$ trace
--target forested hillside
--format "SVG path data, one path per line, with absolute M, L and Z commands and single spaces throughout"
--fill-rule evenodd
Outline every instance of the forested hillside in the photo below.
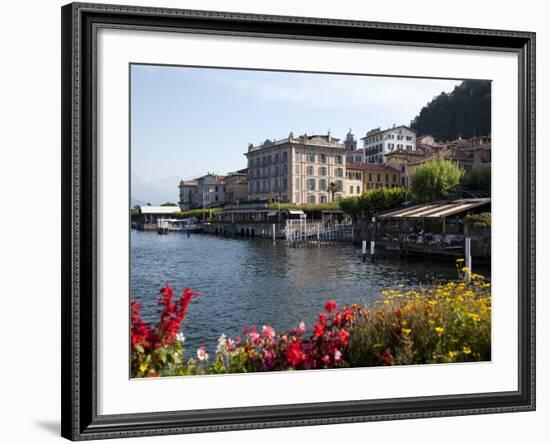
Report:
M 411 127 L 421 135 L 431 134 L 437 140 L 445 141 L 457 139 L 458 137 L 467 138 L 475 136 L 490 135 L 491 131 L 491 81 L 465 80 L 449 94 L 443 92 L 424 107 L 411 123 Z

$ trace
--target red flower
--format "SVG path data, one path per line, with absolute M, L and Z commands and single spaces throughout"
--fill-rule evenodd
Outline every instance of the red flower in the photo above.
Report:
M 328 300 L 324 307 L 326 311 L 330 314 L 334 310 L 338 308 L 338 306 L 336 302 L 332 300 Z
M 300 343 L 296 342 L 292 342 L 289 346 L 286 351 L 286 359 L 293 367 L 297 367 L 300 363 L 306 359 L 306 355 L 304 354 Z
M 349 332 L 343 329 L 341 330 L 340 330 L 338 334 L 340 342 L 345 346 L 347 346 L 349 343 Z

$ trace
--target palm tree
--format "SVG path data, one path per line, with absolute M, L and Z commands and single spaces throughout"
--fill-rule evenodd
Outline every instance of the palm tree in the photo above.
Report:
M 338 184 L 334 182 L 330 182 L 328 186 L 328 191 L 330 192 L 331 196 L 331 201 L 334 201 L 334 194 L 339 191 L 340 191 Z

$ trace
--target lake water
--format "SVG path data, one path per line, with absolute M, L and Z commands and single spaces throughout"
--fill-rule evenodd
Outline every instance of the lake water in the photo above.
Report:
M 400 283 L 413 285 L 428 284 L 435 279 L 454 280 L 458 277 L 453 263 L 437 262 L 402 262 L 397 258 L 379 258 L 374 263 L 362 261 L 360 249 L 350 243 L 337 243 L 323 247 L 289 248 L 283 240 L 276 243 L 265 239 L 234 239 L 198 234 L 188 237 L 180 232 L 161 236 L 155 232 L 131 231 L 131 296 L 143 304 L 142 315 L 146 321 L 157 322 L 157 300 L 159 289 L 168 281 L 178 296 L 186 286 L 201 293 L 190 305 L 182 330 L 186 338 L 186 357 L 192 356 L 199 345 L 204 344 L 213 355 L 220 333 L 236 338 L 246 325 L 271 325 L 277 330 L 289 328 L 304 320 L 309 332 L 327 299 L 334 299 L 340 306 L 355 303 L 361 304 L 378 299 L 381 290 L 392 287 Z

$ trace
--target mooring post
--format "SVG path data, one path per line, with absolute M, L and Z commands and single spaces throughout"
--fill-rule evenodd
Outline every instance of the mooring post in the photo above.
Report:
M 374 262 L 375 252 L 375 242 L 374 240 L 370 242 L 370 249 L 371 261 Z
M 467 269 L 465 277 L 467 283 L 471 282 L 470 281 L 472 270 L 471 246 L 471 238 L 466 236 L 465 241 L 465 265 Z
M 273 240 L 275 243 L 276 237 L 276 228 L 275 224 L 272 224 L 272 234 Z
M 364 263 L 366 261 L 367 251 L 367 242 L 368 241 L 364 240 L 362 242 L 362 259 Z

